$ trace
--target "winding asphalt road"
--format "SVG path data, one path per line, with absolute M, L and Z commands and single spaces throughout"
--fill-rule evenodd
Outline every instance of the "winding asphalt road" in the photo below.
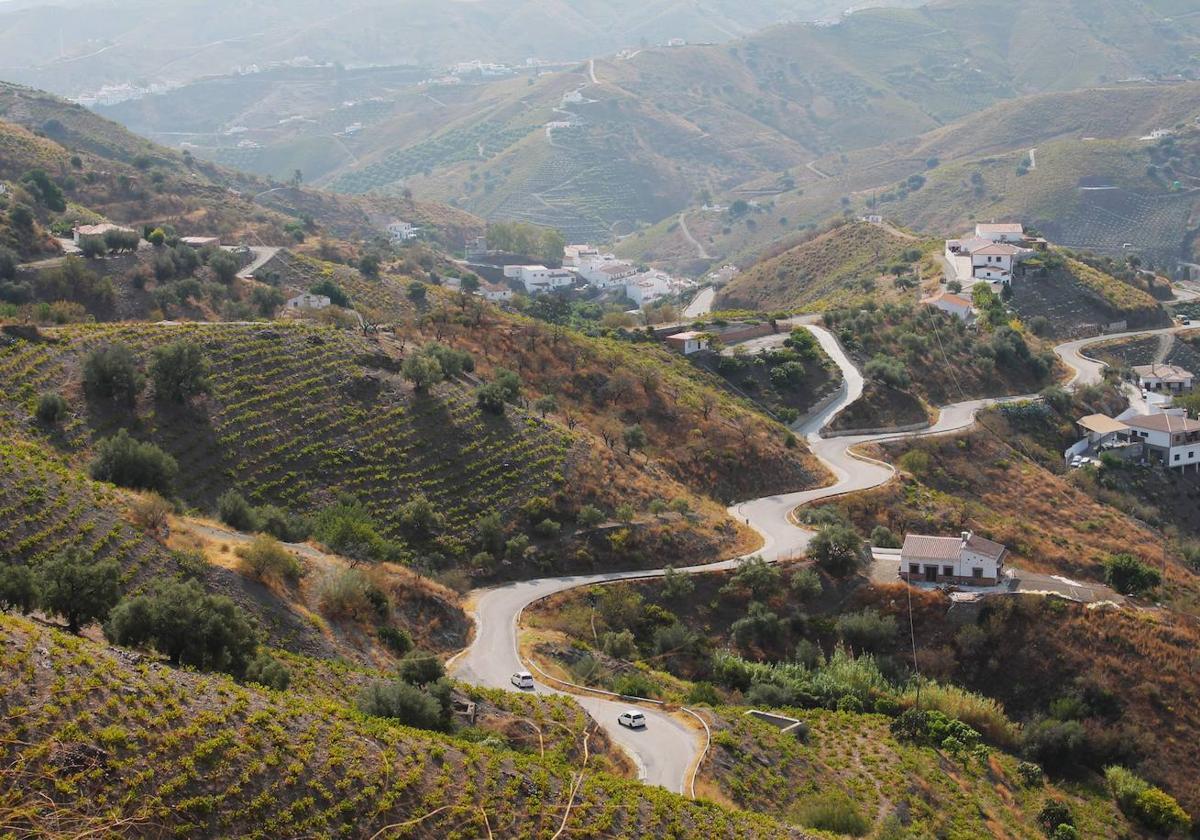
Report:
M 820 431 L 834 416 L 861 396 L 865 380 L 828 329 L 814 325 L 806 325 L 844 374 L 841 394 L 824 409 L 795 428 L 835 477 L 834 484 L 821 488 L 754 499 L 729 508 L 730 514 L 745 521 L 762 536 L 763 546 L 753 554 L 772 562 L 800 556 L 814 534 L 793 524 L 789 515 L 801 505 L 878 487 L 891 479 L 895 471 L 890 465 L 851 454 L 861 444 L 953 432 L 971 427 L 980 408 L 1019 398 L 971 400 L 942 407 L 937 424 L 916 433 L 821 438 Z M 473 643 L 449 663 L 455 678 L 472 684 L 511 689 L 510 675 L 526 668 L 518 653 L 517 626 L 524 608 L 543 598 L 573 588 L 610 582 L 660 577 L 663 570 L 543 578 L 474 592 L 476 634 Z M 638 766 L 640 779 L 678 793 L 689 792 L 691 771 L 707 743 L 703 729 L 678 716 L 642 703 L 639 707 L 649 719 L 646 729 L 634 733 L 616 724 L 616 717 L 632 703 L 576 691 L 570 692 Z M 1056 353 L 1075 373 L 1069 384 L 1074 387 L 1100 381 L 1104 364 L 1082 355 L 1087 345 L 1115 338 L 1166 333 L 1178 328 L 1102 336 L 1067 343 L 1056 348 Z M 744 557 L 684 568 L 679 572 L 700 573 L 733 569 Z M 538 693 L 560 693 L 535 671 Z

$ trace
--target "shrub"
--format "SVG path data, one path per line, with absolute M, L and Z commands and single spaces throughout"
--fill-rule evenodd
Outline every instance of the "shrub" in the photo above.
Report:
M 254 510 L 255 517 L 258 521 L 258 530 L 270 535 L 283 542 L 293 543 L 302 541 L 307 538 L 311 530 L 311 524 L 306 518 L 292 514 L 274 505 L 264 505 Z
M 36 606 L 37 596 L 35 581 L 32 570 L 28 566 L 15 564 L 2 564 L 0 568 L 0 609 L 28 613 Z
M 896 549 L 902 547 L 902 541 L 890 529 L 885 526 L 880 525 L 875 527 L 872 531 L 870 537 L 870 544 L 875 547 L 882 548 Z
M 120 600 L 119 567 L 115 560 L 88 561 L 79 550 L 71 550 L 44 561 L 34 571 L 33 577 L 37 606 L 46 613 L 63 617 L 72 633 L 77 633 L 85 624 L 104 619 Z
M 575 519 L 579 525 L 584 528 L 592 528 L 602 523 L 606 518 L 602 511 L 592 505 L 585 505 L 579 509 Z
M 476 400 L 478 408 L 485 413 L 501 416 L 505 414 L 506 406 L 505 392 L 502 386 L 495 382 L 490 382 L 480 386 L 476 390 Z
M 168 516 L 173 510 L 172 504 L 155 493 L 149 493 L 134 500 L 130 510 L 132 522 L 141 528 L 153 534 L 158 534 L 165 531 L 168 521 Z
M 917 744 L 943 748 L 952 753 L 960 753 L 974 748 L 982 742 L 980 733 L 961 721 L 949 717 L 935 710 L 908 709 L 891 722 L 891 733 L 898 739 L 910 741 Z
M 364 714 L 396 720 L 404 725 L 433 730 L 449 730 L 449 717 L 438 697 L 434 694 L 403 681 L 376 681 L 365 687 L 359 694 L 356 705 Z
M 839 790 L 817 793 L 802 801 L 797 808 L 797 817 L 799 822 L 806 827 L 856 837 L 866 836 L 870 828 L 870 824 L 857 805 L 847 794 Z
M 713 685 L 708 682 L 701 681 L 693 684 L 689 690 L 685 701 L 690 704 L 702 704 L 712 706 L 716 706 L 722 704 L 722 699 L 719 693 Z
M 427 537 L 444 525 L 444 517 L 434 509 L 433 505 L 423 494 L 417 494 L 406 503 L 400 506 L 398 513 L 401 527 L 409 534 L 416 537 Z
M 1043 782 L 1043 772 L 1040 766 L 1032 762 L 1022 761 L 1018 764 L 1017 773 L 1022 786 L 1030 788 L 1041 786 Z
M 88 353 L 83 362 L 83 379 L 85 391 L 90 397 L 109 399 L 132 405 L 143 388 L 146 381 L 138 368 L 136 360 L 131 350 L 124 345 L 106 345 Z
M 191 341 L 178 341 L 156 349 L 151 367 L 151 375 L 155 385 L 155 396 L 178 403 L 183 403 L 195 396 L 209 392 L 208 365 L 200 347 Z
M 151 645 L 174 664 L 225 672 L 239 677 L 244 674 L 257 649 L 256 633 L 250 619 L 228 597 L 206 593 L 196 580 L 182 581 L 159 581 L 149 593 L 122 600 L 112 612 L 103 630 L 111 642 L 127 646 Z
M 432 385 L 442 380 L 443 374 L 441 366 L 435 358 L 422 354 L 411 354 L 405 358 L 401 368 L 403 377 L 413 383 L 414 389 L 419 392 L 425 391 Z
M 805 602 L 813 600 L 820 596 L 824 590 L 819 576 L 814 570 L 805 568 L 799 570 L 792 575 L 791 582 L 791 591 L 800 601 Z
M 682 601 L 690 597 L 694 593 L 695 585 L 690 574 L 678 572 L 672 566 L 667 566 L 662 579 L 662 593 L 667 600 Z
M 290 670 L 280 662 L 264 652 L 260 652 L 247 666 L 245 672 L 245 680 L 279 691 L 286 690 L 290 684 Z
M 1105 581 L 1118 592 L 1136 595 L 1144 595 L 1154 590 L 1161 582 L 1161 572 L 1126 552 L 1109 557 L 1105 562 Z
M 860 612 L 845 614 L 837 619 L 836 630 L 843 641 L 854 649 L 877 652 L 886 648 L 896 636 L 898 626 L 893 616 L 881 616 L 875 609 L 867 608 Z
M 16 275 L 16 268 L 18 264 L 18 257 L 13 251 L 6 247 L 0 245 L 0 280 L 12 280 Z
M 374 609 L 367 592 L 372 585 L 361 571 L 354 568 L 328 572 L 322 579 L 317 590 L 317 599 L 318 607 L 322 614 L 335 619 L 363 619 Z
M 607 655 L 619 659 L 631 659 L 637 652 L 636 640 L 632 632 L 627 630 L 605 632 L 600 638 L 600 647 Z
M 881 355 L 877 355 L 867 362 L 863 370 L 865 376 L 883 384 L 899 389 L 907 388 L 911 382 L 909 374 L 904 362 L 897 358 Z
M 1110 766 L 1105 769 L 1105 778 L 1113 797 L 1123 812 L 1153 830 L 1166 833 L 1178 830 L 1185 831 L 1191 826 L 1190 818 L 1173 797 L 1160 789 L 1151 785 L 1124 767 Z
M 1059 773 L 1085 763 L 1088 755 L 1086 733 L 1079 721 L 1059 721 L 1051 719 L 1041 719 L 1025 726 L 1023 737 L 1023 750 L 1027 758 L 1038 763 L 1050 773 Z
M 681 497 L 677 497 L 670 502 L 670 510 L 681 515 L 686 514 L 690 511 L 690 505 L 687 499 Z
M 561 527 L 560 523 L 550 518 L 546 518 L 533 527 L 535 532 L 540 537 L 549 539 L 555 537 L 559 534 Z
M 400 662 L 398 673 L 399 679 L 409 684 L 417 686 L 426 686 L 444 678 L 445 670 L 442 664 L 435 656 L 428 654 L 414 654 L 407 657 Z
M 730 633 L 736 644 L 744 648 L 754 645 L 765 646 L 780 638 L 783 632 L 783 624 L 780 618 L 763 604 L 753 601 L 749 606 L 746 615 L 731 624 Z
M 611 690 L 616 693 L 625 697 L 655 698 L 659 696 L 659 685 L 642 672 L 632 672 L 617 677 L 612 683 Z
M 832 525 L 821 529 L 810 542 L 808 553 L 828 573 L 837 577 L 845 577 L 857 571 L 862 562 L 862 540 L 853 528 L 843 525 Z
M 259 529 L 259 523 L 255 510 L 237 490 L 229 489 L 218 498 L 218 517 L 222 522 L 239 531 L 255 531 Z
M 413 649 L 414 643 L 409 633 L 405 630 L 388 625 L 383 625 L 376 630 L 380 640 L 392 653 L 402 656 L 408 653 Z
M 40 395 L 36 408 L 35 415 L 38 421 L 48 426 L 56 425 L 66 417 L 69 411 L 69 406 L 65 398 L 56 392 L 48 392 Z
M 286 549 L 274 538 L 261 533 L 249 544 L 238 547 L 235 551 L 240 560 L 239 569 L 242 573 L 260 581 L 276 579 L 294 583 L 301 577 L 302 569 L 297 557 Z
M 152 443 L 142 443 L 130 437 L 125 429 L 121 429 L 116 436 L 101 441 L 97 444 L 96 453 L 90 469 L 93 478 L 128 488 L 142 490 L 152 490 L 164 495 L 171 495 L 178 468 L 176 460 Z
M 208 267 L 212 270 L 219 281 L 227 285 L 232 283 L 241 267 L 238 258 L 230 252 L 222 250 L 217 250 L 210 255 L 207 261 Z
M 776 566 L 766 563 L 760 555 L 741 560 L 735 572 L 721 590 L 721 595 L 738 595 L 742 597 L 748 597 L 761 601 L 765 601 L 778 592 L 780 587 L 780 574 Z

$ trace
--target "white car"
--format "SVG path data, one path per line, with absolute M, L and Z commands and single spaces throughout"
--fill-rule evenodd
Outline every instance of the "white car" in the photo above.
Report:
M 618 718 L 619 725 L 632 729 L 641 729 L 646 727 L 646 720 L 644 714 L 638 711 L 630 710 L 622 713 Z
M 510 680 L 513 685 L 522 690 L 534 688 L 534 682 L 532 674 L 526 671 L 522 671 L 516 673 L 511 676 Z

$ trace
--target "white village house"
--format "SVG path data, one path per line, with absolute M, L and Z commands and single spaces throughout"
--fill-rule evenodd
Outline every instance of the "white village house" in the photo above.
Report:
M 1179 366 L 1166 364 L 1151 364 L 1147 365 L 1134 366 L 1132 370 L 1138 381 L 1138 385 L 1143 391 L 1168 394 L 1177 394 L 1190 393 L 1193 389 L 1193 373 Z
M 579 275 L 592 286 L 602 289 L 625 285 L 625 280 L 637 273 L 637 268 L 633 264 L 602 255 L 582 261 L 578 267 Z
M 1002 243 L 1019 244 L 1025 241 L 1026 235 L 1022 224 L 1016 223 L 981 223 L 976 225 L 975 234 L 977 238 L 989 240 L 996 243 Z
M 286 303 L 287 310 L 319 310 L 331 306 L 331 299 L 327 296 L 310 293 L 304 293 L 291 298 Z
M 625 295 L 637 305 L 642 307 L 672 293 L 672 278 L 664 272 L 653 270 L 634 275 L 625 280 Z
M 921 304 L 933 307 L 968 322 L 974 320 L 974 308 L 972 302 L 963 296 L 946 291 L 942 291 L 929 297 L 922 299 Z
M 1200 468 L 1200 421 L 1190 420 L 1184 408 L 1167 408 L 1155 411 L 1153 405 L 1151 414 L 1139 414 L 1132 409 L 1116 419 L 1103 415 L 1089 415 L 1076 422 L 1086 436 L 1064 453 L 1067 458 L 1111 452 L 1127 460 L 1143 459 L 1147 462 L 1185 470 L 1189 466 Z
M 506 278 L 519 280 L 529 294 L 536 294 L 570 286 L 575 283 L 577 276 L 574 272 L 568 269 L 552 269 L 542 265 L 509 265 L 504 267 L 504 274 Z
M 969 531 L 963 531 L 959 537 L 942 537 L 907 534 L 900 553 L 899 575 L 905 581 L 993 586 L 1001 581 L 1008 550 L 1004 545 L 978 536 Z
M 482 281 L 478 290 L 478 294 L 488 300 L 494 302 L 500 302 L 512 300 L 514 294 L 512 289 L 505 285 Z

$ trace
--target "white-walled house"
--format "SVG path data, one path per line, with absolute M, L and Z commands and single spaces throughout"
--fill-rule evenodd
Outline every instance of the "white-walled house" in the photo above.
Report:
M 1002 580 L 1005 560 L 1009 551 L 1004 545 L 978 536 L 969 531 L 964 531 L 957 537 L 942 537 L 907 534 L 901 551 L 899 573 L 902 579 L 914 582 L 943 583 L 985 586 L 994 586 Z
M 974 308 L 972 302 L 963 296 L 946 291 L 941 291 L 935 295 L 922 299 L 921 303 L 935 308 L 968 322 L 974 320 Z
M 565 246 L 563 262 L 563 266 L 579 269 L 595 261 L 600 260 L 602 256 L 597 248 L 586 244 L 573 244 Z
M 637 267 L 630 263 L 601 255 L 584 261 L 578 266 L 579 275 L 591 285 L 597 288 L 608 288 L 624 285 L 624 281 L 637 273 Z
M 514 293 L 510 287 L 502 284 L 496 284 L 482 281 L 478 290 L 478 294 L 488 300 L 494 302 L 500 302 L 512 300 Z
M 1147 365 L 1134 366 L 1132 370 L 1138 380 L 1139 387 L 1144 391 L 1168 394 L 1179 394 L 1188 393 L 1193 390 L 1193 374 L 1182 367 L 1166 364 L 1151 364 Z
M 286 308 L 290 310 L 319 310 L 331 306 L 331 299 L 327 296 L 310 293 L 304 293 L 291 298 L 286 303 Z
M 640 307 L 666 296 L 672 292 L 672 278 L 663 272 L 651 270 L 625 279 L 625 295 Z
M 542 265 L 509 265 L 504 267 L 504 277 L 519 280 L 529 294 L 536 294 L 570 286 L 574 284 L 577 276 L 573 271 L 566 269 L 552 269 Z
M 1185 468 L 1193 464 L 1200 468 L 1200 422 L 1189 419 L 1184 409 L 1168 409 L 1160 413 L 1134 416 L 1122 421 L 1129 429 L 1127 435 L 1128 441 L 1142 443 L 1147 459 L 1161 463 L 1171 468 Z
M 1025 233 L 1022 225 L 1018 223 L 981 223 L 976 225 L 975 234 L 977 238 L 989 240 L 996 243 L 1005 243 L 1016 244 L 1025 241 Z

